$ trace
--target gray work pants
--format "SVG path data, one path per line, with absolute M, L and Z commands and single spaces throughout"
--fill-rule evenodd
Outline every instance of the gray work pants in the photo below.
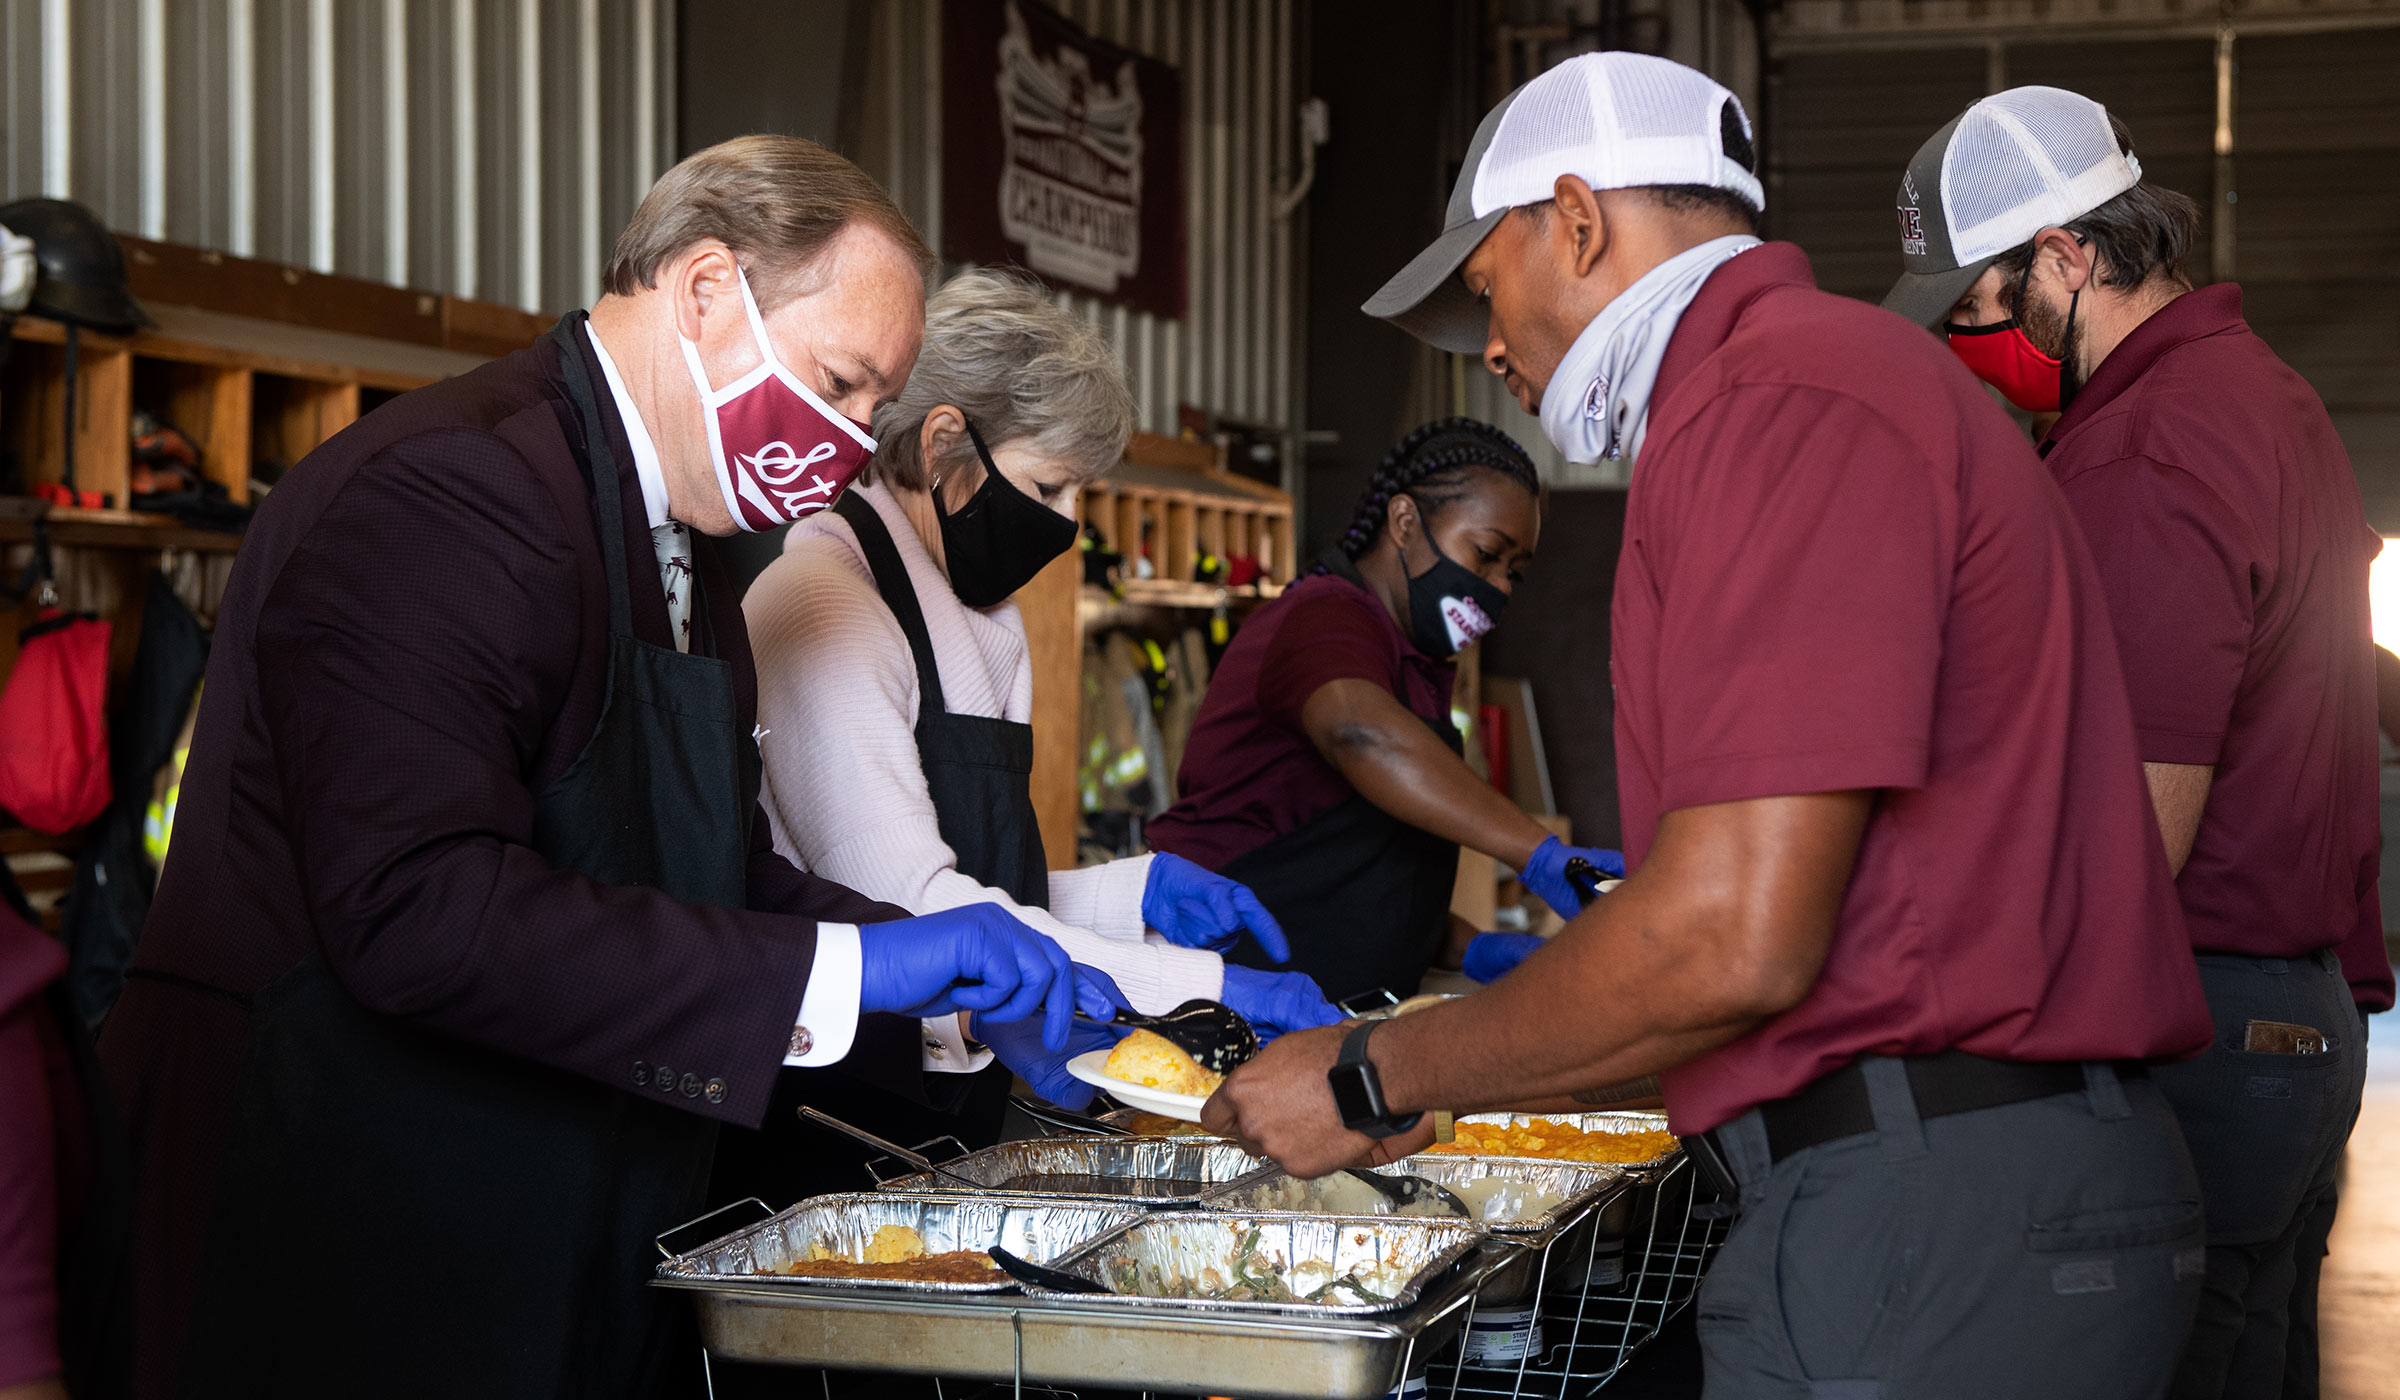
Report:
M 2300 1289 L 2302 1242 L 2321 1249 L 2316 1228 L 2330 1229 L 2337 1168 L 2359 1110 L 2366 1064 L 2363 1027 L 2337 959 L 2330 951 L 2292 959 L 2203 954 L 2197 960 L 2216 1030 L 2210 1048 L 2194 1060 L 2157 1069 L 2153 1076 L 2180 1120 L 2201 1183 L 2208 1228 L 2207 1271 L 2197 1316 L 2172 1392 L 2177 1400 L 2270 1400 L 2286 1393 L 2286 1354 L 2295 1326 L 2313 1336 L 2313 1317 L 2295 1318 L 2293 1307 L 2314 1308 L 2314 1288 Z M 2290 1055 L 2244 1051 L 2246 1024 L 2253 1019 L 2297 1023 L 2321 1030 L 2329 1042 L 2324 1054 Z
M 2088 1065 L 2085 1091 L 1921 1121 L 1898 1060 L 1864 1061 L 1877 1130 L 1806 1149 L 1770 1165 L 1764 1126 L 1754 1110 L 1717 1131 L 1742 1191 L 1742 1211 L 1702 1286 L 1697 1309 L 1707 1400 L 2154 1400 L 2165 1393 L 2195 1304 L 2204 1257 L 2199 1189 L 2173 1116 L 2152 1084 Z

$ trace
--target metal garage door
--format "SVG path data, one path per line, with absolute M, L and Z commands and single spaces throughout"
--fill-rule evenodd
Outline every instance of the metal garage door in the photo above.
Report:
M 2200 284 L 2225 271 L 2243 286 L 2246 312 L 2254 328 L 2318 389 L 2350 449 L 2372 522 L 2386 534 L 2400 534 L 2400 82 L 2400 26 L 2242 35 L 2234 39 L 2228 200 L 2220 196 L 2217 167 L 2217 40 L 2209 36 L 2038 38 L 2024 31 L 1955 37 L 1957 48 L 1864 35 L 1854 49 L 1823 33 L 1780 57 L 1769 73 L 1770 230 L 1807 248 L 1827 289 L 1878 300 L 1899 269 L 1890 211 L 1898 172 L 1926 135 L 1992 87 L 2041 82 L 2081 91 L 2103 102 L 2130 127 L 2147 178 L 2199 199 L 2209 220 L 2186 271 Z

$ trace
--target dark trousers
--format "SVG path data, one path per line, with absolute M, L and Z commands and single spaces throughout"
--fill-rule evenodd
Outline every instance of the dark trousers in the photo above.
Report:
M 2292 959 L 2203 954 L 2197 960 L 2217 1032 L 2208 1050 L 2194 1060 L 2157 1069 L 2154 1077 L 2183 1125 L 2207 1206 L 2208 1262 L 2199 1310 L 2173 1389 L 2176 1400 L 2269 1400 L 2287 1393 L 2288 1356 L 2296 1330 L 2303 1355 L 2314 1350 L 2314 1276 L 2335 1206 L 2335 1175 L 2360 1105 L 2366 1061 L 2363 1026 L 2335 956 L 2327 953 Z M 2253 1019 L 2297 1023 L 2323 1031 L 2329 1049 L 2309 1056 L 2245 1051 L 2247 1023 Z
M 2196 1298 L 2204 1253 L 2199 1189 L 2172 1114 L 2152 1084 L 2089 1065 L 2084 1092 L 1920 1120 L 1900 1061 L 1865 1060 L 1876 1131 L 1808 1148 L 1770 1165 L 1765 1129 L 1754 1110 L 1717 1131 L 1742 1193 L 1742 1212 L 1702 1286 L 1697 1309 L 1707 1400 L 1980 1400 L 2152 1400 L 2165 1394 Z

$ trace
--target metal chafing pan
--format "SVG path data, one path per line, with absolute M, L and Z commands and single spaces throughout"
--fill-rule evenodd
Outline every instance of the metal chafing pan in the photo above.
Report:
M 1418 1300 L 1426 1286 L 1488 1237 L 1485 1228 L 1470 1221 L 1380 1217 L 1271 1214 L 1240 1215 L 1193 1211 L 1149 1215 L 1097 1237 L 1054 1263 L 1053 1268 L 1111 1286 L 1111 1295 L 1055 1295 L 1028 1283 L 1024 1289 L 1032 1296 L 1073 1296 L 1138 1311 L 1157 1309 L 1219 1313 L 1263 1313 L 1315 1317 L 1362 1317 L 1404 1310 Z M 1380 1297 L 1363 1297 L 1347 1288 L 1335 1288 L 1318 1301 L 1274 1302 L 1224 1299 L 1207 1295 L 1233 1281 L 1241 1271 L 1274 1274 L 1295 1294 L 1310 1294 L 1337 1280 L 1353 1279 Z M 1188 1289 L 1201 1296 L 1175 1296 Z
M 1455 1120 L 1460 1124 L 1523 1125 L 1544 1120 L 1566 1124 L 1586 1132 L 1668 1131 L 1667 1117 L 1660 1113 L 1619 1111 L 1584 1113 L 1488 1113 L 1464 1115 Z M 1642 1162 L 1576 1165 L 1611 1165 L 1636 1174 L 1658 1170 L 1672 1163 L 1682 1151 L 1680 1144 L 1669 1152 Z M 1442 1153 L 1422 1155 L 1429 1159 L 1535 1162 L 1553 1162 L 1561 1159 L 1507 1156 L 1496 1154 Z
M 805 1200 L 765 1220 L 668 1259 L 656 1270 L 661 1279 L 740 1279 L 781 1287 L 860 1289 L 935 1294 L 995 1293 L 1015 1286 L 1006 1276 L 984 1283 L 793 1275 L 780 1272 L 786 1265 L 807 1258 L 812 1246 L 822 1246 L 842 1258 L 861 1259 L 877 1229 L 892 1224 L 916 1230 L 929 1254 L 1002 1247 L 1038 1263 L 1060 1258 L 1094 1237 L 1141 1218 L 1138 1209 L 1075 1202 L 967 1195 L 938 1196 L 875 1192 L 825 1196 Z
M 1421 1154 L 1374 1170 L 1387 1175 L 1416 1175 L 1457 1191 L 1470 1183 L 1493 1182 L 1496 1187 L 1479 1221 L 1494 1233 L 1520 1243 L 1543 1244 L 1566 1224 L 1579 1217 L 1588 1204 L 1626 1177 L 1618 1165 L 1472 1156 Z M 1330 1177 L 1315 1182 L 1279 1174 L 1262 1180 L 1245 1180 L 1220 1188 L 1201 1199 L 1203 1209 L 1223 1212 L 1326 1214 L 1328 1206 L 1321 1200 Z M 1389 1214 L 1388 1203 L 1378 1208 L 1350 1208 L 1354 1213 Z M 1548 1197 L 1550 1203 L 1538 1209 L 1526 1209 L 1528 1202 Z M 1370 1189 L 1354 1182 L 1352 1194 L 1372 1196 Z
M 1183 1139 L 1229 1140 L 1195 1123 L 1188 1123 L 1134 1108 L 1121 1108 L 1097 1117 L 1096 1122 L 1137 1134 L 1165 1136 Z
M 1002 1143 L 943 1164 L 941 1173 L 916 1173 L 880 1183 L 886 1192 L 954 1194 L 980 1187 L 1000 1193 L 1152 1207 L 1192 1206 L 1207 1189 L 1275 1169 L 1222 1138 L 1125 1137 L 1044 1138 Z
M 657 1285 L 693 1292 L 704 1345 L 713 1356 L 741 1361 L 1118 1389 L 1332 1400 L 1378 1400 L 1397 1387 L 1408 1370 L 1455 1339 L 1484 1278 L 1517 1251 L 1486 1243 L 1459 1267 L 1434 1279 L 1414 1306 L 1376 1317 L 1326 1317 L 1137 1305 L 1141 1300 L 988 1294 L 936 1295 L 783 1287 L 768 1279 L 660 1275 Z

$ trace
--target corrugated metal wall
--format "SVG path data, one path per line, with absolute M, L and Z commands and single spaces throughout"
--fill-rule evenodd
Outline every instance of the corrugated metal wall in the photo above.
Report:
M 671 153 L 672 0 L 0 0 L 0 197 L 48 194 L 84 201 L 123 232 L 553 312 L 591 300 L 606 246 Z
M 1294 257 L 1299 219 L 1278 220 L 1273 209 L 1295 166 L 1298 10 L 1306 0 L 1062 0 L 1054 6 L 1094 35 L 1178 66 L 1183 84 L 1188 274 L 1187 315 L 1172 322 L 1081 295 L 1061 293 L 1060 304 L 1108 330 L 1135 391 L 1142 430 L 1173 435 L 1180 405 L 1194 405 L 1222 417 L 1296 433 L 1299 306 Z M 938 246 L 940 239 L 940 0 L 892 0 L 876 7 L 862 159 Z

